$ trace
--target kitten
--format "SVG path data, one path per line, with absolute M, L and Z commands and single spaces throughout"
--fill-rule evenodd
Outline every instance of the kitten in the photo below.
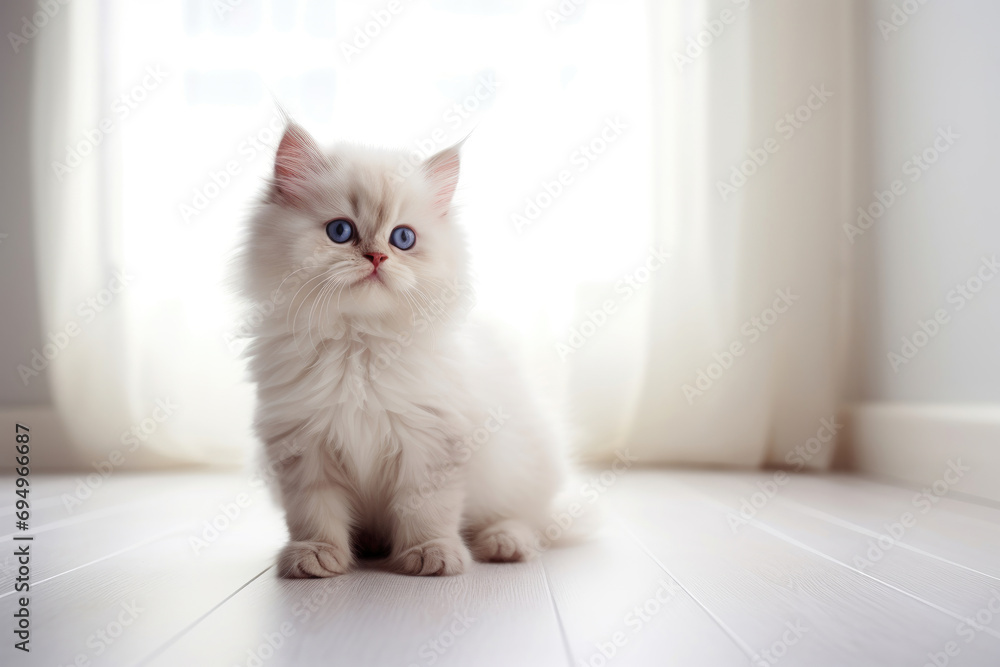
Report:
M 279 574 L 286 577 L 327 577 L 347 572 L 359 556 L 382 556 L 393 570 L 410 575 L 451 575 L 463 572 L 472 557 L 481 561 L 522 561 L 536 555 L 536 535 L 550 523 L 551 504 L 568 474 L 556 422 L 533 395 L 513 359 L 488 328 L 463 324 L 468 297 L 468 258 L 461 231 L 453 218 L 452 201 L 459 175 L 459 151 L 456 145 L 425 160 L 408 175 L 399 174 L 404 154 L 343 145 L 325 153 L 301 127 L 289 122 L 277 150 L 273 177 L 259 211 L 253 216 L 241 258 L 241 289 L 250 300 L 274 304 L 274 313 L 256 329 L 247 348 L 251 376 L 257 385 L 256 431 L 276 476 L 290 538 L 278 557 Z

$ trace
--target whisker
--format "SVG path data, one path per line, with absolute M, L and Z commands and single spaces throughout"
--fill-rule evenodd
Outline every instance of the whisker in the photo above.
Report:
M 335 268 L 330 268 L 321 275 L 312 277 L 307 283 L 310 282 L 316 278 L 320 278 L 320 283 L 309 290 L 296 309 L 292 319 L 291 330 L 293 339 L 298 346 L 298 341 L 295 328 L 302 308 L 313 292 L 317 289 L 322 289 L 326 279 L 335 271 Z M 312 333 L 307 320 L 307 329 L 310 345 L 312 342 Z M 312 350 L 316 351 L 315 345 Z M 290 304 L 290 311 L 293 304 Z

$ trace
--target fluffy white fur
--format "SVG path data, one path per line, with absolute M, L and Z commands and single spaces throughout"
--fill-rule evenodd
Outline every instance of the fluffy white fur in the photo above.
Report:
M 489 328 L 464 324 L 468 298 L 468 260 L 463 237 L 450 212 L 460 164 L 457 146 L 429 158 L 405 177 L 398 173 L 403 154 L 342 145 L 324 153 L 301 127 L 290 123 L 277 152 L 274 177 L 262 205 L 251 220 L 241 262 L 242 294 L 257 304 L 273 302 L 275 312 L 258 327 L 246 351 L 258 398 L 255 428 L 276 474 L 291 539 L 279 555 L 279 572 L 286 577 L 327 577 L 347 572 L 359 555 L 381 556 L 397 572 L 416 575 L 461 574 L 471 555 L 480 561 L 520 561 L 535 555 L 535 535 L 550 523 L 551 504 L 567 473 L 557 425 L 532 393 L 517 365 Z M 357 228 L 354 241 L 337 245 L 326 234 L 326 223 L 341 217 Z M 406 251 L 389 244 L 390 232 L 401 224 L 416 231 L 416 245 Z M 377 267 L 365 254 L 388 256 Z

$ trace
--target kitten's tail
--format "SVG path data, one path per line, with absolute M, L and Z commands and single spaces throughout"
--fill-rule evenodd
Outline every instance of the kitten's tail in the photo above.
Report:
M 604 506 L 595 495 L 587 493 L 588 487 L 575 473 L 552 501 L 548 521 L 544 527 L 538 531 L 538 548 L 543 551 L 552 548 L 574 545 L 590 540 L 599 532 L 605 521 Z

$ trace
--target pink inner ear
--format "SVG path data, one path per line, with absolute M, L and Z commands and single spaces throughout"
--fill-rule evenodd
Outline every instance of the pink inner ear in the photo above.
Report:
M 310 135 L 296 125 L 290 125 L 286 130 L 279 145 L 275 161 L 275 176 L 280 188 L 285 189 L 295 181 L 301 181 L 310 173 L 317 170 L 322 161 L 322 157 L 314 141 Z
M 435 195 L 434 206 L 443 212 L 447 210 L 451 202 L 458 182 L 460 161 L 458 152 L 454 150 L 448 150 L 429 159 L 425 166 L 426 172 L 435 186 Z

